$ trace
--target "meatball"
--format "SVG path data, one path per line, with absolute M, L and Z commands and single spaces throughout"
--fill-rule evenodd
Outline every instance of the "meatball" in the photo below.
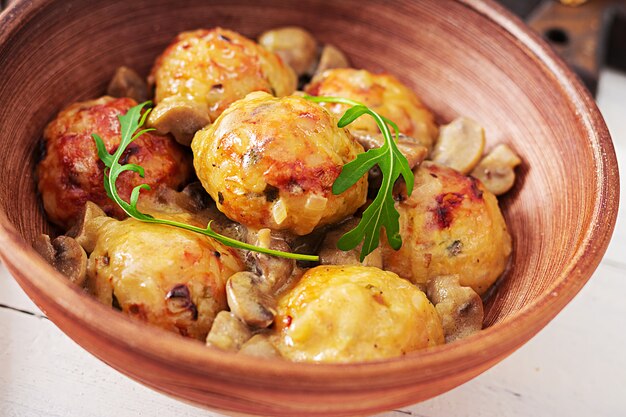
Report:
M 199 30 L 180 33 L 157 60 L 151 72 L 150 81 L 155 84 L 155 103 L 159 103 L 168 97 L 180 96 L 204 107 L 213 122 L 230 104 L 254 91 L 264 91 L 277 96 L 285 96 L 294 92 L 297 80 L 291 68 L 282 62 L 278 56 L 268 51 L 253 41 L 235 32 L 219 28 L 208 30 Z
M 50 221 L 66 229 L 78 220 L 82 209 L 87 201 L 92 201 L 101 207 L 107 214 L 120 218 L 126 216 L 121 208 L 106 196 L 103 184 L 103 164 L 98 158 L 96 146 L 90 134 L 97 133 L 102 138 L 108 151 L 115 151 L 121 140 L 118 116 L 126 113 L 129 109 L 137 104 L 133 99 L 103 97 L 99 99 L 73 104 L 61 112 L 46 128 L 44 133 L 45 155 L 37 167 L 38 189 L 42 196 L 44 208 Z M 127 201 L 134 186 L 145 183 L 151 186 L 153 190 L 160 186 L 178 188 L 185 184 L 192 176 L 191 157 L 174 140 L 167 136 L 161 136 L 150 132 L 144 134 L 130 145 L 121 158 L 121 163 L 133 163 L 142 165 L 145 169 L 145 179 L 132 172 L 125 172 L 120 175 L 116 185 L 121 196 Z
M 400 231 L 403 241 L 402 247 L 397 252 L 387 245 L 386 239 L 382 238 L 384 268 L 410 279 L 416 284 L 425 284 L 432 278 L 443 275 L 459 275 L 461 286 L 470 287 L 479 294 L 483 294 L 504 271 L 511 251 L 511 239 L 495 196 L 486 190 L 481 182 L 472 177 L 467 177 L 452 169 L 425 161 L 415 172 L 415 185 L 411 197 L 407 198 L 404 183 L 395 189 L 396 208 L 400 214 Z
M 366 361 L 398 356 L 414 350 L 435 346 L 444 342 L 442 324 L 437 312 L 424 293 L 412 284 L 393 273 L 372 267 L 356 266 L 320 266 L 307 271 L 294 289 L 279 298 L 276 320 L 276 344 L 284 357 L 297 361 L 322 362 L 343 362 Z
M 335 118 L 324 108 L 301 97 L 295 96 L 275 98 L 266 93 L 256 92 L 233 104 L 210 126 L 196 133 L 192 143 L 196 172 L 204 187 L 217 203 L 218 209 L 231 219 L 252 228 L 266 228 L 289 231 L 298 235 L 308 234 L 317 226 L 334 223 L 352 214 L 365 203 L 367 188 L 366 175 L 341 195 L 333 195 L 332 186 L 345 164 L 353 159 L 364 150 L 346 130 L 337 127 Z
M 365 104 L 383 116 L 388 118 L 397 124 L 401 133 L 414 138 L 430 150 L 437 136 L 437 129 L 433 114 L 425 107 L 411 90 L 390 74 L 374 74 L 368 71 L 348 68 L 326 70 L 313 78 L 312 82 L 304 89 L 308 94 L 316 96 L 331 96 L 349 98 Z M 350 130 L 360 130 L 373 134 L 378 133 L 379 129 L 373 118 L 369 117 L 361 117 L 350 125 Z M 340 104 L 326 104 L 331 112 L 341 116 L 349 106 Z
M 97 242 L 88 262 L 88 281 L 98 299 L 105 304 L 119 308 L 127 315 L 188 337 L 205 340 L 217 313 L 227 308 L 225 283 L 231 275 L 243 269 L 243 264 L 235 250 L 203 235 L 167 226 L 142 222 L 132 219 L 121 221 L 111 219 L 100 226 Z M 169 218 L 186 223 L 194 223 L 190 216 L 152 213 L 161 218 Z

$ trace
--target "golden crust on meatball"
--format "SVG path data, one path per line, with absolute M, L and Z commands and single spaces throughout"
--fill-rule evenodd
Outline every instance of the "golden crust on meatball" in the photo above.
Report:
M 388 74 L 374 74 L 368 71 L 348 68 L 341 68 L 328 70 L 316 76 L 305 89 L 307 93 L 316 96 L 325 96 L 344 97 L 363 103 L 379 114 L 390 119 L 397 124 L 401 133 L 414 138 L 429 149 L 431 149 L 438 132 L 433 115 L 421 102 L 414 92 L 412 91 L 393 76 Z M 359 130 L 374 134 L 380 131 L 374 119 L 370 117 L 361 117 L 350 125 L 350 130 Z M 326 104 L 331 112 L 341 116 L 349 106 L 340 104 Z
M 219 28 L 208 30 L 198 30 L 180 33 L 156 61 L 149 80 L 156 85 L 155 96 L 155 104 L 170 96 L 180 96 L 206 107 L 211 120 L 215 120 L 230 104 L 254 91 L 264 91 L 280 97 L 293 93 L 296 87 L 297 79 L 292 69 L 288 66 L 275 54 L 266 50 L 255 42 L 235 32 Z
M 163 225 L 146 223 L 131 219 L 120 221 L 110 219 L 100 227 L 95 248 L 88 260 L 88 281 L 98 299 L 105 304 L 117 306 L 127 315 L 188 337 L 204 340 L 218 312 L 227 309 L 225 286 L 228 277 L 244 268 L 237 251 L 203 235 Z M 167 218 L 187 223 L 195 223 L 189 216 L 180 214 L 152 213 L 159 218 Z
M 425 161 L 415 172 L 415 184 L 411 197 L 407 198 L 404 185 L 396 187 L 396 208 L 400 214 L 400 231 L 403 241 L 401 249 L 397 252 L 388 246 L 386 239 L 382 238 L 384 267 L 419 284 L 425 284 L 432 278 L 443 275 L 460 275 L 460 285 L 472 287 L 478 294 L 483 294 L 505 270 L 511 250 L 511 239 L 495 196 L 486 190 L 479 180 L 464 175 L 452 169 Z
M 276 344 L 284 357 L 296 361 L 325 362 L 350 362 L 375 360 L 402 355 L 412 351 L 442 344 L 444 340 L 441 320 L 437 312 L 424 293 L 408 281 L 401 278 L 395 274 L 372 267 L 356 266 L 319 266 L 306 272 L 296 287 L 282 296 L 278 303 L 276 321 Z
M 333 195 L 332 186 L 345 164 L 353 159 L 364 150 L 345 129 L 338 128 L 336 119 L 324 108 L 301 97 L 295 96 L 276 98 L 258 91 L 233 104 L 209 127 L 196 133 L 192 143 L 196 172 L 204 187 L 217 203 L 218 209 L 231 219 L 247 226 L 259 229 L 287 230 L 299 235 L 309 234 L 315 227 L 336 222 L 352 214 L 365 202 L 367 189 L 366 175 L 349 189 L 340 195 Z
M 114 98 L 105 96 L 99 99 L 73 104 L 62 111 L 46 128 L 44 133 L 45 155 L 37 167 L 38 185 L 49 220 L 67 229 L 78 219 L 85 202 L 91 201 L 97 204 L 109 215 L 119 218 L 126 216 L 120 207 L 107 197 L 103 184 L 103 172 L 104 166 L 97 154 L 97 150 L 91 134 L 96 133 L 101 137 L 108 151 L 112 152 L 116 150 L 121 140 L 118 116 L 124 114 L 138 103 L 128 98 Z M 145 183 L 155 189 L 159 186 L 178 188 L 184 185 L 192 176 L 191 157 L 170 136 L 161 136 L 150 132 L 143 135 L 128 146 L 121 159 L 121 163 L 134 163 L 145 167 L 145 179 L 132 172 L 123 172 L 118 179 L 117 186 L 120 195 L 127 201 L 133 188 L 137 185 Z

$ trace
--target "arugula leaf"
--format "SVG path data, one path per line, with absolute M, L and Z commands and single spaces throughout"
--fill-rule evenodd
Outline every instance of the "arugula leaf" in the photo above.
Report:
M 414 177 L 406 158 L 399 150 L 396 143 L 399 135 L 398 126 L 390 120 L 378 114 L 363 104 L 356 101 L 340 97 L 327 97 L 304 95 L 307 100 L 318 103 L 337 103 L 351 106 L 339 120 L 337 126 L 343 128 L 365 114 L 374 118 L 385 140 L 382 146 L 358 155 L 354 160 L 344 165 L 340 174 L 333 184 L 333 194 L 339 194 L 345 191 L 358 182 L 373 166 L 378 165 L 383 175 L 382 184 L 375 199 L 365 211 L 358 225 L 340 238 L 337 245 L 339 249 L 346 251 L 353 249 L 363 242 L 360 257 L 361 262 L 369 254 L 378 247 L 380 238 L 380 231 L 384 226 L 389 244 L 395 250 L 401 249 L 402 241 L 399 231 L 399 214 L 395 208 L 395 203 L 392 193 L 395 182 L 401 175 L 406 183 L 407 194 L 411 195 L 414 185 Z M 395 134 L 395 142 L 388 125 L 393 127 Z
M 145 122 L 150 110 L 142 111 L 151 102 L 145 102 L 129 109 L 126 114 L 118 116 L 120 124 L 121 138 L 119 146 L 113 154 L 109 154 L 103 141 L 99 135 L 92 134 L 97 149 L 98 155 L 105 165 L 104 180 L 104 187 L 108 196 L 114 201 L 131 217 L 139 221 L 176 227 L 208 236 L 228 246 L 240 249 L 253 251 L 286 258 L 315 262 L 319 260 L 318 256 L 299 254 L 268 249 L 241 242 L 218 233 L 211 229 L 211 221 L 205 229 L 175 221 L 156 218 L 149 214 L 143 213 L 138 209 L 137 205 L 141 190 L 150 190 L 150 185 L 142 184 L 133 188 L 129 202 L 124 201 L 119 195 L 115 184 L 120 174 L 126 171 L 135 172 L 143 178 L 145 174 L 143 167 L 135 164 L 120 165 L 119 161 L 123 153 L 131 143 L 145 133 L 155 129 L 146 129 L 138 130 Z

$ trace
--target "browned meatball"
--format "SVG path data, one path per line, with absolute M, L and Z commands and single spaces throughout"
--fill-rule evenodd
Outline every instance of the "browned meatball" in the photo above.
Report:
M 124 213 L 120 207 L 107 197 L 103 185 L 103 163 L 99 160 L 95 144 L 90 134 L 96 133 L 102 138 L 108 151 L 115 151 L 121 139 L 119 122 L 117 116 L 125 113 L 138 103 L 128 98 L 114 98 L 106 96 L 99 99 L 73 104 L 62 111 L 46 128 L 44 133 L 45 155 L 37 168 L 38 188 L 42 196 L 44 207 L 50 221 L 66 229 L 78 220 L 82 208 L 88 200 L 98 204 L 108 215 L 123 219 Z M 153 133 L 146 133 L 131 144 L 121 158 L 121 163 L 134 163 L 145 167 L 145 179 L 132 172 L 122 172 L 116 184 L 121 197 L 128 201 L 132 188 L 142 183 L 147 183 L 154 189 L 160 186 L 176 188 L 185 184 L 192 175 L 191 157 L 170 136 L 160 136 Z
M 155 98 L 157 105 L 165 99 L 174 96 L 179 97 L 205 109 L 213 122 L 230 104 L 254 91 L 264 91 L 280 97 L 290 94 L 295 90 L 297 80 L 293 71 L 278 56 L 262 47 L 255 42 L 235 32 L 219 28 L 208 30 L 199 30 L 180 33 L 157 60 L 151 73 L 150 80 L 156 85 Z
M 120 222 L 110 219 L 100 220 L 95 247 L 89 258 L 87 270 L 88 281 L 93 288 L 95 296 L 106 305 L 117 305 L 126 314 L 134 318 L 189 337 L 204 340 L 218 312 L 227 308 L 225 285 L 231 275 L 243 269 L 243 264 L 236 250 L 200 234 L 172 227 L 142 222 L 130 218 Z M 192 215 L 182 213 L 174 214 L 149 210 L 156 217 L 198 225 Z
M 349 68 L 338 68 L 325 71 L 315 77 L 305 90 L 308 94 L 316 96 L 328 96 L 349 98 L 365 104 L 380 114 L 392 120 L 398 125 L 400 132 L 415 139 L 419 143 L 430 149 L 437 136 L 437 127 L 435 123 L 433 114 L 423 105 L 415 93 L 393 76 L 389 74 L 375 74 L 368 71 Z M 372 117 L 361 117 L 349 126 L 349 130 L 359 130 L 372 134 L 378 133 L 379 129 Z M 332 104 L 327 106 L 331 112 L 340 116 L 347 110 L 348 105 Z
M 335 118 L 321 106 L 297 96 L 277 98 L 262 92 L 255 92 L 232 104 L 211 126 L 196 133 L 192 143 L 196 172 L 204 187 L 217 203 L 218 209 L 231 219 L 249 227 L 288 231 L 300 235 L 310 234 L 316 227 L 334 223 L 352 214 L 365 203 L 368 182 L 365 176 L 345 192 L 338 195 L 332 194 L 332 186 L 345 164 L 356 158 L 364 150 L 346 130 L 337 127 Z
M 480 181 L 462 174 L 455 170 L 427 161 L 414 171 L 415 183 L 412 195 L 407 197 L 404 183 L 396 187 L 396 208 L 400 214 L 399 223 L 403 244 L 399 251 L 392 250 L 383 237 L 383 267 L 420 285 L 427 284 L 433 278 L 444 275 L 459 275 L 461 287 L 470 287 L 481 296 L 504 271 L 511 253 L 511 239 L 495 196 L 486 190 Z

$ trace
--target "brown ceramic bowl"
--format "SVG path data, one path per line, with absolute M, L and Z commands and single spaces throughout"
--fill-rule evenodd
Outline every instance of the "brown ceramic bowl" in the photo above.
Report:
M 569 70 L 540 39 L 498 5 L 477 0 L 436 0 L 381 2 L 373 0 L 302 0 L 296 2 L 239 0 L 185 1 L 88 1 L 36 0 L 15 2 L 0 18 L 0 256 L 17 281 L 55 324 L 86 349 L 119 371 L 157 390 L 220 411 L 268 415 L 342 415 L 365 414 L 413 403 L 443 393 L 488 369 L 525 343 L 554 317 L 586 283 L 602 257 L 613 230 L 618 204 L 618 177 L 616 160 L 608 131 L 591 97 Z M 389 71 L 413 87 L 443 122 L 461 114 L 473 117 L 487 127 L 489 146 L 505 141 L 524 158 L 515 189 L 500 201 L 515 242 L 511 266 L 487 306 L 484 331 L 460 342 L 380 362 L 345 365 L 314 365 L 255 359 L 222 352 L 133 321 L 82 294 L 39 257 L 29 245 L 37 234 L 50 231 L 37 196 L 33 175 L 39 140 L 44 126 L 68 103 L 100 96 L 115 68 L 123 63 L 146 74 L 156 56 L 178 31 L 218 25 L 253 36 L 266 29 L 283 25 L 301 25 L 347 52 L 356 67 Z

